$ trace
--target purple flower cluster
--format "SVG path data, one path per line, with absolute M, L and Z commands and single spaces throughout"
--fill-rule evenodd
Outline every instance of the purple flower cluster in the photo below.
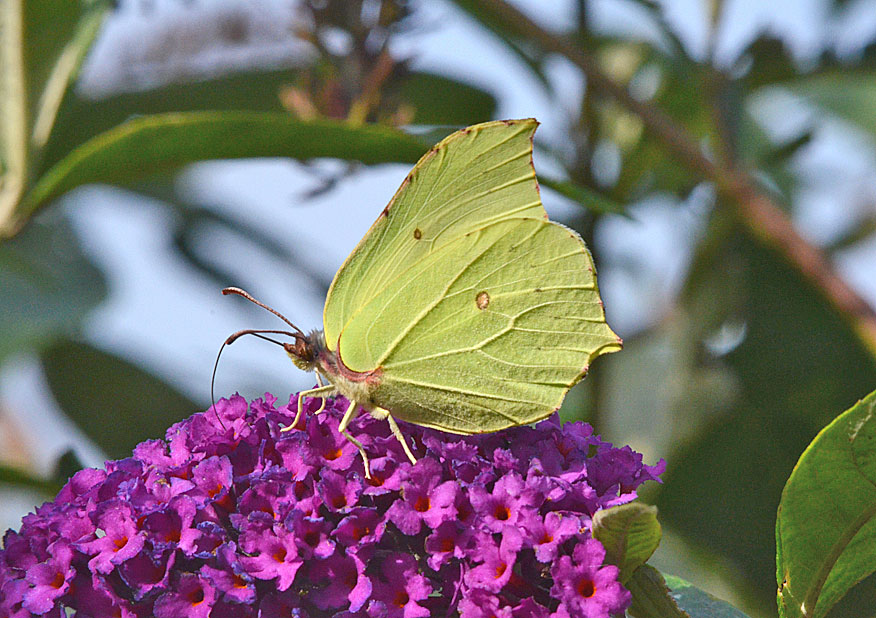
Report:
M 351 429 L 370 454 L 372 479 L 366 479 L 357 449 L 336 431 L 347 402 L 338 398 L 320 415 L 309 414 L 293 431 L 279 431 L 294 418 L 295 403 L 277 408 L 271 395 L 249 404 L 238 395 L 169 428 L 166 439 L 140 443 L 130 459 L 108 462 L 105 470 L 82 470 L 72 477 L 55 499 L 24 518 L 20 531 L 6 531 L 0 551 L 0 618 L 21 618 L 33 616 L 196 618 L 314 616 L 411 618 L 435 616 L 539 618 L 602 617 L 625 610 L 631 597 L 617 580 L 618 568 L 604 564 L 605 550 L 589 533 L 595 511 L 632 500 L 641 482 L 658 479 L 665 462 L 649 468 L 629 447 L 616 448 L 594 436 L 589 425 L 574 422 L 561 427 L 556 416 L 536 426 L 465 438 L 402 423 L 402 428 L 419 460 L 412 466 L 384 422 L 361 416 Z M 312 413 L 320 402 L 311 399 L 305 406 Z

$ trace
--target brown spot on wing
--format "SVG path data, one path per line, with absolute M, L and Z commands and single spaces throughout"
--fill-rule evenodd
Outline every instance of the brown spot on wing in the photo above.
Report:
M 487 291 L 480 291 L 477 295 L 475 300 L 476 304 L 479 309 L 483 310 L 487 308 L 490 302 L 490 297 Z

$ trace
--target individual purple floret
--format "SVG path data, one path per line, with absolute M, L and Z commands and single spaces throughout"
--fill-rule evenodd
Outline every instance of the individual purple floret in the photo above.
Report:
M 418 461 L 412 465 L 384 423 L 363 415 L 350 428 L 370 453 L 372 478 L 366 479 L 357 449 L 336 430 L 348 402 L 340 398 L 330 401 L 324 413 L 309 416 L 293 431 L 280 432 L 295 417 L 296 399 L 278 408 L 272 395 L 249 403 L 238 395 L 169 428 L 165 440 L 140 443 L 130 459 L 107 462 L 105 470 L 82 470 L 72 477 L 55 499 L 24 518 L 20 531 L 6 531 L 0 551 L 0 617 L 63 616 L 141 618 L 271 618 L 280 616 L 358 618 L 424 618 L 432 616 L 535 618 L 610 617 L 629 606 L 630 595 L 617 580 L 618 568 L 604 564 L 605 550 L 590 534 L 592 516 L 598 510 L 634 500 L 639 484 L 659 477 L 666 465 L 646 466 L 638 453 L 603 442 L 586 423 L 560 425 L 557 415 L 532 427 L 519 427 L 492 434 L 463 437 L 400 423 Z M 319 402 L 312 400 L 305 405 L 311 413 Z

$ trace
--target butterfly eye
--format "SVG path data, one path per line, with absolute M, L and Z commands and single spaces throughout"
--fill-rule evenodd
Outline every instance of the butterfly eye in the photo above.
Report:
M 490 296 L 486 291 L 482 291 L 477 294 L 475 302 L 478 308 L 482 310 L 486 309 L 490 302 Z

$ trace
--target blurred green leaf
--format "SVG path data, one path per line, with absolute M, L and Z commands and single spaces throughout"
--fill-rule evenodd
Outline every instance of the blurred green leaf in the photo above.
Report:
M 60 213 L 52 212 L 33 221 L 22 233 L 0 245 L 0 323 L 0 362 L 9 355 L 18 351 L 48 344 L 60 334 L 74 332 L 83 317 L 105 297 L 105 285 L 103 276 L 82 253 L 72 229 Z
M 62 485 L 54 481 L 41 478 L 34 476 L 27 472 L 18 468 L 0 464 L 0 484 L 6 484 L 39 491 L 49 496 L 55 494 L 61 489 Z
M 634 571 L 648 560 L 657 548 L 662 534 L 655 507 L 635 502 L 597 511 L 593 518 L 592 535 L 602 543 L 606 550 L 606 562 L 618 566 L 620 570 L 619 580 L 625 584 L 632 575 Z
M 626 206 L 593 189 L 568 181 L 556 180 L 546 177 L 542 174 L 538 174 L 538 180 L 540 184 L 579 204 L 592 212 L 600 214 L 626 214 Z
M 671 575 L 665 575 L 665 580 L 671 591 L 671 595 L 681 609 L 685 611 L 692 618 L 747 618 L 745 614 L 727 603 L 697 588 L 685 580 Z
M 710 93 L 705 77 L 710 71 L 689 58 L 670 29 L 665 32 L 671 55 L 644 44 L 589 36 L 590 32 L 576 32 L 578 44 L 586 47 L 589 54 L 605 65 L 603 69 L 617 81 L 624 84 L 636 73 L 627 71 L 627 66 L 633 59 L 640 69 L 652 64 L 662 71 L 661 82 L 652 103 L 659 107 L 696 138 L 704 138 L 712 133 L 714 121 L 706 98 Z M 633 116 L 615 101 L 600 98 L 600 130 L 588 129 L 591 133 L 612 141 L 620 148 L 623 158 L 620 177 L 615 188 L 614 196 L 618 201 L 629 202 L 657 189 L 684 194 L 699 181 L 698 177 L 666 155 L 666 146 L 650 134 L 643 131 L 641 120 Z M 505 2 L 485 2 L 481 0 L 453 0 L 455 4 L 474 18 L 530 64 L 548 91 L 551 85 L 541 69 L 541 60 L 545 54 L 543 47 L 535 42 L 524 21 L 516 16 L 518 9 Z M 610 64 L 621 66 L 622 71 L 614 71 Z M 654 5 L 645 1 L 648 9 Z M 629 73 L 622 77 L 617 72 Z M 561 37 L 568 33 L 556 33 Z
M 833 419 L 836 413 L 876 385 L 876 364 L 850 327 L 795 268 L 774 251 L 760 246 L 740 227 L 733 225 L 704 241 L 686 286 L 683 315 L 688 322 L 676 327 L 687 334 L 699 353 L 692 359 L 699 367 L 717 366 L 732 373 L 737 385 L 735 397 L 705 419 L 706 429 L 691 436 L 681 415 L 671 420 L 685 438 L 677 452 L 664 454 L 670 464 L 656 500 L 663 524 L 684 535 L 690 542 L 730 559 L 745 583 L 739 587 L 766 611 L 775 607 L 775 589 L 770 583 L 774 569 L 775 515 L 782 488 L 801 452 L 821 428 Z M 709 336 L 724 324 L 738 324 L 739 339 L 725 351 L 708 347 Z M 696 387 L 694 383 L 677 385 L 681 392 Z
M 756 173 L 763 184 L 782 197 L 785 203 L 792 202 L 799 179 L 793 170 L 794 157 L 812 141 L 813 133 L 811 129 L 802 130 L 798 135 L 782 143 L 776 143 L 767 133 L 760 122 L 746 109 L 741 113 L 737 137 L 738 151 L 750 164 L 752 168 L 756 168 Z
M 69 478 L 77 472 L 85 467 L 73 449 L 68 449 L 59 457 L 55 464 L 52 478 L 61 485 L 65 484 Z
M 876 391 L 844 413 L 822 431 L 803 453 L 783 491 L 776 524 L 778 593 L 780 614 L 787 618 L 824 616 L 854 585 L 876 571 Z
M 726 602 L 716 598 L 683 579 L 670 575 L 664 575 L 649 565 L 644 565 L 636 570 L 631 579 L 626 585 L 632 594 L 633 600 L 628 613 L 635 618 L 747 618 L 746 614 L 735 608 Z
M 826 251 L 831 253 L 853 247 L 858 244 L 868 240 L 876 234 L 876 212 L 872 212 L 869 216 L 864 217 L 857 226 L 851 228 L 845 233 L 839 236 L 835 239 L 826 247 Z
M 40 2 L 28 2 L 24 0 L 5 0 L 0 6 L 0 124 L 0 158 L 3 162 L 3 177 L 0 186 L 0 227 L 4 227 L 8 218 L 12 216 L 18 201 L 32 181 L 34 164 L 50 135 L 58 108 L 109 7 L 109 1 L 97 0 L 75 2 L 68 0 L 44 0 Z
M 782 82 L 781 86 L 805 98 L 823 110 L 854 124 L 868 132 L 876 134 L 876 71 L 854 71 L 847 68 L 835 70 Z
M 635 618 L 691 618 L 694 617 L 681 609 L 671 594 L 670 590 L 662 574 L 656 569 L 648 565 L 643 565 L 637 569 L 626 585 L 632 595 L 632 603 L 627 613 Z
M 745 72 L 743 78 L 747 91 L 752 91 L 761 87 L 790 79 L 799 73 L 787 44 L 782 39 L 766 34 L 757 38 L 742 52 L 740 61 L 741 67 Z
M 414 110 L 413 124 L 455 126 L 465 126 L 492 119 L 495 112 L 497 103 L 495 97 L 480 89 L 462 82 L 440 75 L 422 72 L 414 72 L 404 78 L 398 88 L 398 95 L 402 101 L 413 106 Z
M 656 0 L 632 0 L 633 4 L 641 6 L 645 11 L 648 16 L 658 28 L 665 44 L 673 57 L 680 58 L 687 58 L 688 56 L 685 45 L 672 25 L 667 18 L 667 12 L 662 3 Z
M 171 112 L 202 111 L 283 111 L 280 98 L 283 87 L 295 82 L 296 70 L 255 70 L 186 83 L 172 83 L 141 91 L 119 93 L 97 99 L 85 98 L 74 91 L 66 98 L 59 112 L 55 129 L 41 159 L 40 174 L 66 156 L 69 152 L 89 139 L 134 117 Z
M 129 457 L 134 446 L 145 439 L 162 438 L 170 425 L 198 411 L 200 407 L 163 381 L 137 367 L 126 360 L 83 343 L 68 340 L 58 342 L 43 352 L 41 359 L 47 380 L 56 401 L 73 422 L 111 458 Z
M 28 9 L 28 20 L 33 17 L 32 28 L 24 33 L 25 53 L 34 62 L 26 62 L 25 73 L 33 80 L 29 100 L 34 109 L 31 118 L 33 124 L 32 143 L 38 149 L 42 149 L 48 140 L 56 119 L 59 108 L 111 6 L 110 0 L 86 0 L 78 3 L 67 0 L 44 0 L 40 2 L 24 2 Z
M 217 290 L 225 286 L 228 281 L 236 281 L 239 286 L 247 289 L 252 286 L 240 278 L 240 273 L 233 273 L 219 265 L 216 261 L 203 255 L 203 237 L 220 229 L 239 237 L 242 241 L 258 247 L 260 252 L 279 263 L 294 264 L 297 274 L 326 296 L 331 280 L 320 274 L 317 267 L 319 256 L 314 256 L 312 252 L 290 243 L 280 242 L 260 229 L 215 210 L 191 202 L 182 196 L 159 194 L 152 182 L 150 187 L 141 182 L 137 188 L 140 192 L 161 199 L 174 209 L 176 225 L 173 235 L 173 245 L 182 257 L 212 280 Z
M 617 201 L 628 202 L 654 191 L 664 191 L 676 194 L 685 194 L 702 179 L 667 154 L 666 145 L 652 134 L 641 129 L 641 122 L 612 101 L 605 104 L 601 115 L 603 123 L 615 128 L 606 132 L 620 147 L 622 155 L 621 173 L 613 193 Z M 650 102 L 672 118 L 694 138 L 705 142 L 713 133 L 714 118 L 711 114 L 712 102 L 708 100 L 707 70 L 691 62 L 668 59 L 651 50 L 641 61 L 642 68 L 651 64 L 659 70 L 660 84 Z M 640 127 L 636 133 L 632 127 Z
M 17 225 L 49 200 L 77 186 L 89 183 L 127 183 L 200 160 L 263 157 L 290 157 L 302 159 L 321 157 L 335 157 L 369 164 L 391 162 L 416 162 L 429 146 L 417 138 L 383 126 L 357 126 L 330 120 L 300 121 L 281 113 L 237 112 L 191 112 L 163 114 L 133 119 L 90 140 L 76 149 L 46 173 L 21 202 L 17 215 Z
M 768 165 L 774 164 L 785 163 L 800 151 L 800 149 L 806 146 L 812 142 L 813 134 L 811 130 L 803 132 L 799 135 L 783 144 L 778 145 L 776 148 L 770 150 L 764 157 L 764 163 Z

